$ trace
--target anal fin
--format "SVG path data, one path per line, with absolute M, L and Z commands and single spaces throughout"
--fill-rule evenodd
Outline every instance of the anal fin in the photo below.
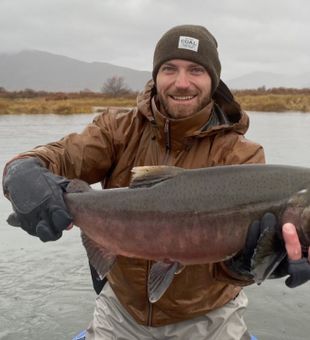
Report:
M 180 273 L 183 268 L 184 267 L 177 262 L 166 263 L 164 262 L 156 262 L 151 268 L 148 278 L 148 296 L 150 303 L 154 303 L 159 300 L 166 291 L 170 285 L 174 277 L 174 275 Z

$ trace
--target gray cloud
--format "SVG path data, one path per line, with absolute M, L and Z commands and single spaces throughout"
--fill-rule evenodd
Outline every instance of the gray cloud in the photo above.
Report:
M 219 44 L 219 50 L 222 62 L 224 79 L 235 77 L 249 72 L 260 71 L 291 74 L 310 72 L 310 46 L 308 42 L 310 27 L 308 16 L 310 12 L 310 2 L 306 0 L 262 0 L 258 1 L 238 0 L 223 0 L 219 1 L 207 0 L 128 0 L 124 1 L 102 0 L 26 0 L 0 0 L 0 53 L 31 49 L 39 49 L 88 61 L 102 61 L 150 71 L 154 46 L 159 38 L 166 30 L 175 25 L 188 23 L 203 24 L 214 34 Z

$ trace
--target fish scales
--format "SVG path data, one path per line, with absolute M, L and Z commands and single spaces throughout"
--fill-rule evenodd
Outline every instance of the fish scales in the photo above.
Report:
M 101 190 L 67 194 L 65 199 L 75 224 L 81 228 L 83 232 L 99 246 L 106 247 L 112 254 L 160 261 L 165 260 L 175 261 L 185 264 L 207 263 L 221 261 L 232 256 L 243 247 L 249 224 L 255 219 L 261 218 L 265 211 L 274 212 L 279 218 L 292 195 L 301 190 L 310 188 L 310 169 L 290 166 L 264 165 L 235 165 L 192 170 L 181 170 L 171 177 L 150 186 Z M 310 234 L 308 228 L 305 234 Z

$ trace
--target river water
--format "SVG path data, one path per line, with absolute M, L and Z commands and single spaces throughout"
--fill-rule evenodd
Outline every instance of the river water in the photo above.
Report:
M 59 241 L 45 244 L 21 231 L 7 225 L 6 218 L 10 211 L 10 203 L 1 196 L 0 201 L 0 340 L 29 339 L 33 340 L 46 339 L 52 340 L 69 339 L 86 326 L 92 317 L 95 295 L 92 289 L 86 255 L 81 244 L 77 228 L 65 233 Z M 310 312 L 309 283 L 299 288 L 293 289 L 286 288 L 282 280 L 273 280 L 258 286 L 247 287 L 246 291 L 249 297 L 249 306 L 246 317 L 249 328 L 260 340 L 309 340 L 310 329 L 309 318 Z M 247 137 L 264 145 L 268 163 L 297 165 L 310 167 L 310 114 L 300 113 L 272 113 L 250 112 L 251 125 Z M 0 116 L 0 168 L 1 174 L 5 162 L 19 152 L 31 149 L 37 145 L 57 140 L 68 133 L 81 130 L 94 116 L 94 114 L 65 116 L 51 115 L 20 115 Z

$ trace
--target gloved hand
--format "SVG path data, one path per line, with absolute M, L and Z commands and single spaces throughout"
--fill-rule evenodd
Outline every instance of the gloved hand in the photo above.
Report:
M 58 240 L 60 238 L 63 230 L 71 226 L 72 220 L 64 202 L 63 195 L 65 189 L 69 182 L 66 178 L 55 175 L 45 168 L 42 161 L 37 158 L 32 157 L 28 158 L 18 159 L 10 163 L 5 170 L 3 178 L 3 190 L 6 197 L 11 201 L 14 212 L 8 218 L 8 223 L 14 226 L 19 226 L 30 234 L 39 237 L 42 242 Z
M 261 220 L 255 220 L 249 227 L 244 248 L 241 252 L 228 261 L 226 263 L 229 268 L 238 274 L 250 278 L 254 278 L 254 274 L 252 273 L 253 265 L 253 257 L 256 250 L 263 235 L 272 230 L 274 232 L 277 223 L 275 215 L 271 213 L 266 213 Z
M 261 220 L 257 220 L 252 223 L 249 228 L 244 249 L 243 251 L 227 262 L 227 266 L 232 270 L 238 274 L 249 278 L 253 278 L 260 283 L 264 280 L 268 278 L 272 279 L 279 278 L 289 275 L 285 282 L 288 287 L 293 288 L 298 286 L 310 280 L 310 266 L 309 259 L 301 256 L 297 259 L 292 259 L 287 245 L 289 241 L 286 237 L 282 238 L 281 228 L 278 228 L 276 216 L 271 213 L 266 213 Z M 266 250 L 266 257 L 262 260 L 259 253 L 263 253 Z M 266 244 L 269 242 L 272 247 L 270 250 L 266 249 Z M 297 241 L 300 246 L 297 234 L 295 229 Z M 272 242 L 270 241 L 272 236 Z
M 302 259 L 296 260 L 290 260 L 288 261 L 287 272 L 290 276 L 286 279 L 285 284 L 290 288 L 294 288 L 299 286 L 305 283 L 310 280 L 310 264 L 308 259 L 304 257 L 300 258 Z

